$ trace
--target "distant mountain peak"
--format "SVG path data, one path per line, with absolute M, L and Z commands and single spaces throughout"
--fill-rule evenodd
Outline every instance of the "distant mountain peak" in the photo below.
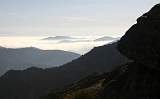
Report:
M 69 36 L 56 36 L 54 37 L 48 37 L 41 40 L 60 40 L 73 39 L 77 39 Z
M 80 57 L 80 54 L 79 54 L 72 52 L 65 51 L 61 50 L 43 50 L 33 47 L 26 47 L 24 48 L 0 48 L 0 76 L 6 72 L 8 70 L 14 69 L 17 70 L 22 70 L 33 66 L 37 67 L 46 68 L 59 66 L 69 62 Z
M 103 36 L 105 37 L 98 38 L 93 41 L 106 41 L 114 40 L 118 39 L 113 37 L 107 36 Z
M 41 49 L 34 47 L 25 47 L 23 48 L 16 48 L 14 49 L 25 50 L 41 50 Z

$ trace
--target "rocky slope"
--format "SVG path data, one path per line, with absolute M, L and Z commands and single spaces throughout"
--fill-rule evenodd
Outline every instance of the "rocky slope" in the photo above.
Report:
M 160 72 L 159 65 L 160 65 L 159 61 L 160 57 L 160 53 L 159 48 L 160 50 L 160 44 L 158 43 L 160 40 L 160 12 L 160 4 L 155 5 L 150 11 L 146 13 L 137 20 L 137 24 L 136 24 L 130 28 L 127 32 L 121 39 L 119 42 L 118 47 L 119 51 L 126 56 L 131 59 L 135 61 L 129 65 L 128 64 L 127 71 L 120 75 L 119 76 L 119 77 L 115 79 L 115 82 L 109 85 L 107 85 L 103 91 L 103 93 L 100 97 L 100 99 L 103 97 L 103 99 L 156 99 L 160 98 L 159 92 L 160 90 L 160 77 L 159 79 Z
M 150 99 L 159 99 L 160 97 L 159 90 L 160 92 L 160 77 L 159 79 L 160 71 L 159 67 L 160 63 L 159 61 L 160 57 L 160 53 L 159 48 L 160 50 L 160 44 L 158 43 L 160 40 L 160 11 L 160 4 L 157 4 L 148 12 L 143 15 L 139 18 L 137 20 L 137 24 L 133 25 L 126 33 L 121 39 L 118 44 L 118 48 L 120 52 L 129 58 L 135 61 L 129 65 L 128 64 L 127 69 L 124 73 L 120 74 L 118 78 L 114 79 L 116 81 L 106 86 L 102 92 L 99 96 L 99 99 Z

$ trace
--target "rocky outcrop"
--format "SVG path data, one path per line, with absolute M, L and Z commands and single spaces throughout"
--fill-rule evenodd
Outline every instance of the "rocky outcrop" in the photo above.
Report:
M 159 70 L 160 61 L 159 63 L 160 57 L 160 8 L 160 4 L 155 5 L 150 11 L 146 13 L 139 18 L 137 20 L 137 24 L 133 25 L 126 33 L 121 39 L 118 44 L 118 48 L 120 52 L 129 58 L 133 60 L 134 61 L 130 63 L 124 68 L 126 69 L 113 78 L 108 82 L 104 83 L 103 90 L 100 91 L 98 99 L 159 99 L 160 97 L 160 93 L 159 95 L 160 89 L 160 79 L 159 74 L 160 76 L 160 68 Z
M 120 52 L 131 59 L 135 60 L 135 61 L 146 65 L 152 67 L 158 67 L 160 58 L 160 22 L 160 4 L 155 5 L 150 11 L 146 13 L 139 18 L 137 20 L 137 24 L 133 25 L 126 33 L 121 39 L 118 45 L 118 48 Z

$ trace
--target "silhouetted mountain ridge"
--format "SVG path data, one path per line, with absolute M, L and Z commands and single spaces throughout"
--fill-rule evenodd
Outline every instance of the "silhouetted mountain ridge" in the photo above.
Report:
M 1 75 L 8 70 L 12 69 L 19 70 L 28 68 L 34 66 L 44 68 L 50 67 L 57 66 L 64 64 L 73 60 L 79 57 L 80 57 L 80 55 L 72 52 L 63 51 L 59 50 L 41 50 L 37 48 L 32 47 L 29 47 L 25 48 L 14 48 L 16 49 L 10 48 L 0 48 L 0 75 Z
M 121 55 L 116 48 L 117 44 L 113 42 L 113 44 L 106 45 L 98 47 L 95 48 L 88 53 L 73 61 L 62 66 L 54 68 L 42 69 L 33 68 L 22 71 L 12 71 L 14 70 L 9 71 L 4 75 L 0 78 L 0 88 L 1 86 L 0 93 L 0 98 L 5 99 L 10 99 L 14 97 L 17 99 L 37 99 L 42 96 L 45 95 L 51 91 L 58 88 L 63 88 L 82 78 L 95 72 L 108 72 L 117 67 L 117 64 L 122 64 L 127 63 L 128 59 Z

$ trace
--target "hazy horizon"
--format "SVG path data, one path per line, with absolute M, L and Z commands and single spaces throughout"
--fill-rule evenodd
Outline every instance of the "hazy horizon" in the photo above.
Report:
M 160 0 L 134 0 L 130 1 L 126 0 L 123 0 L 123 2 L 117 2 L 114 0 L 78 0 L 42 0 L 0 0 L 0 22 L 1 20 L 0 27 L 0 36 L 43 36 L 66 35 L 84 35 L 82 36 L 89 35 L 104 35 L 117 37 L 118 36 L 122 36 L 129 27 L 136 22 L 137 17 L 138 17 L 148 10 L 154 5 L 160 2 L 158 1 Z
M 92 49 L 94 47 L 101 46 L 110 42 L 114 40 L 99 41 L 95 41 L 93 40 L 103 37 L 101 36 L 70 36 L 72 37 L 79 38 L 77 39 L 68 39 L 52 40 L 41 40 L 43 39 L 47 37 L 48 36 L 35 37 L 37 36 L 33 37 L 33 36 L 28 37 L 30 36 L 25 37 L 19 36 L 21 37 L 16 36 L 12 37 L 7 37 L 8 36 L 4 37 L 0 37 L 0 46 L 8 48 L 21 48 L 30 47 L 34 47 L 44 50 L 62 50 L 66 51 L 75 52 L 81 54 L 81 55 L 86 53 Z
M 95 42 L 93 40 L 99 37 L 107 36 L 116 37 L 120 37 L 125 34 L 132 24 L 136 23 L 136 19 L 144 13 L 150 10 L 155 4 L 159 3 L 159 0 L 134 0 L 130 1 L 126 0 L 123 0 L 123 2 L 115 2 L 115 0 L 56 0 L 0 0 L 0 46 L 9 47 L 7 48 L 12 48 L 31 47 L 29 46 L 40 48 L 40 49 L 61 50 L 76 52 L 82 54 L 84 54 L 90 50 L 94 47 L 100 46 L 108 43 L 108 41 Z M 50 36 L 82 36 L 83 39 L 75 41 L 70 40 L 54 41 L 41 41 L 40 39 L 44 38 Z

